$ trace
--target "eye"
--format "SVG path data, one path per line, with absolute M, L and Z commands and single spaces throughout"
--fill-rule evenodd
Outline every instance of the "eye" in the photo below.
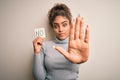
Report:
M 60 27 L 56 24 L 54 24 L 53 27 L 54 29 L 58 29 L 56 28 Z
M 67 26 L 67 23 L 63 23 L 62 26 L 65 27 Z

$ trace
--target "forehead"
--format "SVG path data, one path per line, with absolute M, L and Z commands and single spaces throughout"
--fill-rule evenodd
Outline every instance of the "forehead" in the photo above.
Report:
M 56 16 L 55 21 L 54 19 L 53 23 L 58 23 L 59 24 L 63 22 L 69 22 L 69 20 L 64 16 Z

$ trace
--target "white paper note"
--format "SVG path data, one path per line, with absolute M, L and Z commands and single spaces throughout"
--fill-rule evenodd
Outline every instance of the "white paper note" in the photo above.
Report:
M 43 28 L 35 28 L 35 37 L 39 36 L 43 38 L 47 37 L 45 35 L 45 29 Z

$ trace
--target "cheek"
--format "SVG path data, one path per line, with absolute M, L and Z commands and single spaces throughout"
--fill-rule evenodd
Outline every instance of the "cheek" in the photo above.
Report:
M 54 33 L 57 34 L 58 32 L 58 30 L 57 29 L 53 29 Z
M 68 35 L 70 31 L 70 26 L 68 26 L 65 30 Z

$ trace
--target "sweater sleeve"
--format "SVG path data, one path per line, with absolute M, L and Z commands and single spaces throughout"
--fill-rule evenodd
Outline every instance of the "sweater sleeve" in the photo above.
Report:
M 46 72 L 44 65 L 44 52 L 42 47 L 40 54 L 34 54 L 34 58 L 33 71 L 33 75 L 35 80 L 45 80 Z

